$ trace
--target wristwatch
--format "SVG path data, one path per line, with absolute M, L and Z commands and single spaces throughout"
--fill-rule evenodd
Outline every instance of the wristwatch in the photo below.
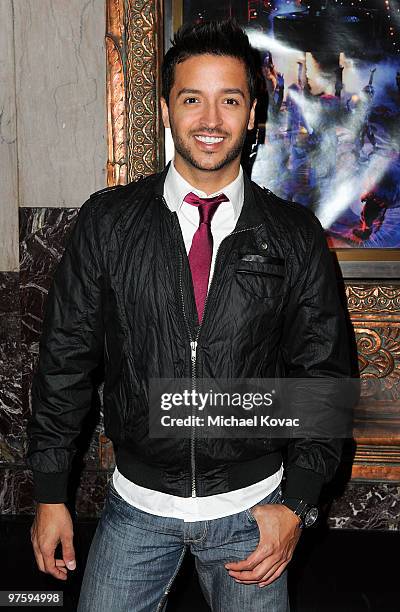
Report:
M 285 505 L 291 510 L 299 517 L 301 522 L 299 527 L 304 528 L 312 526 L 316 521 L 318 517 L 318 507 L 312 505 L 301 499 L 293 498 L 282 498 L 281 504 Z

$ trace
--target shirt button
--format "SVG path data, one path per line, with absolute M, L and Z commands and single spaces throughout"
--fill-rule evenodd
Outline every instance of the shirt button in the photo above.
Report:
M 268 244 L 266 242 L 262 242 L 260 245 L 261 248 L 265 250 L 266 249 L 268 248 Z

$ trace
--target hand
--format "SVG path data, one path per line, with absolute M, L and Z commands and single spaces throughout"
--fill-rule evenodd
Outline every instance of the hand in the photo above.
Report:
M 255 550 L 243 561 L 226 563 L 225 568 L 229 569 L 229 574 L 238 582 L 245 584 L 253 584 L 258 583 L 260 587 L 270 584 L 280 576 L 293 556 L 293 553 L 301 534 L 299 517 L 286 506 L 279 504 L 254 505 L 252 512 L 257 522 L 260 533 L 259 543 Z
M 36 561 L 40 571 L 50 574 L 56 578 L 62 580 L 67 580 L 67 568 L 71 570 L 76 568 L 75 554 L 73 544 L 73 531 L 72 520 L 69 512 L 64 504 L 49 504 L 39 503 L 37 506 L 36 515 L 31 528 L 31 539 Z M 55 559 L 54 553 L 57 546 L 61 542 L 63 559 Z

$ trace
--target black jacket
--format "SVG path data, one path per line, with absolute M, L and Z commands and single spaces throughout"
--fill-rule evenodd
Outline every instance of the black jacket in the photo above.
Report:
M 83 203 L 49 291 L 41 337 L 39 361 L 32 383 L 32 416 L 28 425 L 29 446 L 26 460 L 33 470 L 36 500 L 44 502 L 66 501 L 67 481 L 75 449 L 74 442 L 91 405 L 92 385 L 91 373 L 104 358 L 105 379 L 103 393 L 105 434 L 113 441 L 119 472 L 141 486 L 185 497 L 195 494 L 205 496 L 241 488 L 267 477 L 279 468 L 284 451 L 286 476 L 285 495 L 317 502 L 322 484 L 332 478 L 340 459 L 341 440 L 280 439 L 156 439 L 148 436 L 148 379 L 192 376 L 191 342 L 198 340 L 194 375 L 205 378 L 340 377 L 350 376 L 348 340 L 332 259 L 320 223 L 312 213 L 300 205 L 283 201 L 245 177 L 244 205 L 234 231 L 220 245 L 202 324 L 199 328 L 189 265 L 177 215 L 169 210 L 162 196 L 166 170 L 128 185 L 102 190 Z

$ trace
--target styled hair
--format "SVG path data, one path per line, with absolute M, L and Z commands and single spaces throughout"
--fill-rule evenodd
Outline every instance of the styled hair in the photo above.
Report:
M 186 24 L 180 27 L 171 41 L 172 45 L 165 55 L 162 66 L 162 94 L 168 106 L 171 89 L 174 83 L 176 65 L 191 57 L 206 54 L 234 57 L 243 62 L 246 69 L 248 86 L 251 104 L 256 96 L 256 90 L 257 68 L 255 58 L 255 50 L 251 47 L 248 37 L 234 18 L 227 20 L 212 20 L 194 24 Z

